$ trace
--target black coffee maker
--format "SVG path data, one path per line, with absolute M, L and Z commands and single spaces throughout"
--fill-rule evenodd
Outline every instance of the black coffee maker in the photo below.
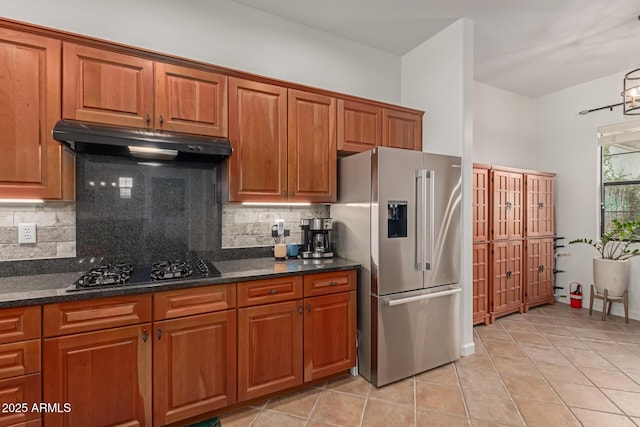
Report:
M 332 222 L 332 218 L 314 218 L 310 219 L 305 219 L 301 220 L 302 242 L 301 255 L 303 259 L 316 258 L 329 258 L 333 257 L 331 238 Z

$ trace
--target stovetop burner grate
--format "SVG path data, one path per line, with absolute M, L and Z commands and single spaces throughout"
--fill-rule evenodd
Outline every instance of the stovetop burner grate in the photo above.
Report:
M 75 290 L 132 284 L 141 284 L 167 280 L 192 279 L 221 276 L 220 272 L 210 262 L 199 259 L 191 261 L 179 259 L 175 260 L 164 260 L 155 262 L 150 266 L 136 266 L 126 263 L 106 264 L 92 267 L 76 281 L 70 290 Z

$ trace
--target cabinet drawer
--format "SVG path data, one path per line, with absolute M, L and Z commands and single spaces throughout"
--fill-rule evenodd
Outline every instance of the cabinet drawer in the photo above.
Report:
M 102 329 L 137 324 L 151 321 L 151 294 L 133 296 L 108 298 L 47 305 L 43 306 L 44 332 L 45 337 L 97 330 Z
M 238 305 L 239 307 L 284 301 L 294 299 L 302 298 L 302 276 L 290 276 L 288 277 L 269 279 L 240 283 L 238 285 Z
M 26 412 L 14 411 L 4 413 L 0 413 L 0 427 L 9 426 L 40 418 L 40 413 L 36 411 L 31 411 L 33 405 L 41 402 L 41 377 L 39 373 L 29 375 L 0 380 L 0 407 L 5 407 L 6 404 L 25 404 L 27 409 Z M 25 426 L 32 426 L 26 422 Z M 24 409 L 21 406 L 20 410 Z
M 307 297 L 355 290 L 357 285 L 357 274 L 356 270 L 351 270 L 347 271 L 343 271 L 306 275 L 304 277 L 304 296 Z
M 7 378 L 34 373 L 40 371 L 40 365 L 41 343 L 39 339 L 0 345 L 0 379 Z
M 0 343 L 5 343 L 31 339 L 38 338 L 41 336 L 41 306 L 32 306 L 30 307 L 25 307 L 5 309 L 0 310 Z
M 229 309 L 235 307 L 236 303 L 236 285 L 234 284 L 217 285 L 161 292 L 154 294 L 154 320 L 160 320 Z

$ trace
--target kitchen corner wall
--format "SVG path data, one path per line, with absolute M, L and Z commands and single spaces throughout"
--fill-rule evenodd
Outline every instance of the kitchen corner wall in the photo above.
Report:
M 47 202 L 40 205 L 10 206 L 0 206 L 0 261 L 61 258 L 76 257 L 76 221 L 75 202 Z M 36 244 L 18 244 L 18 227 L 19 223 L 36 223 Z
M 224 204 L 222 210 L 222 248 L 235 248 L 269 246 L 274 245 L 274 240 L 271 236 L 271 228 L 275 223 L 275 219 L 285 219 L 285 229 L 290 230 L 290 236 L 286 238 L 286 243 L 301 243 L 300 220 L 309 218 L 320 217 L 326 218 L 330 216 L 329 205 L 315 205 L 300 207 L 255 207 L 236 204 Z

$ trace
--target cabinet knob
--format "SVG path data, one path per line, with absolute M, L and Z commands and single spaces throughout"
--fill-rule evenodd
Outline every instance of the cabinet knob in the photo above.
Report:
M 271 294 L 276 294 L 279 292 L 275 289 L 272 289 L 268 292 Z
M 148 338 L 148 334 L 146 329 L 144 329 L 142 333 L 142 339 L 144 343 L 146 343 Z
M 162 336 L 162 330 L 163 329 L 159 328 L 157 330 L 157 336 L 158 340 L 160 340 Z
M 302 304 L 300 304 L 298 310 L 301 315 L 303 312 L 303 308 Z
M 338 284 L 338 282 L 334 281 L 333 281 L 329 283 L 329 286 L 337 286 Z
M 308 312 L 311 312 L 311 305 L 310 302 L 307 306 Z
M 147 124 L 149 124 L 151 120 L 150 115 L 148 114 L 146 114 L 146 116 L 145 120 Z
M 163 121 L 163 116 L 164 115 L 160 114 L 159 119 L 159 124 L 162 125 L 163 125 L 164 119 Z

